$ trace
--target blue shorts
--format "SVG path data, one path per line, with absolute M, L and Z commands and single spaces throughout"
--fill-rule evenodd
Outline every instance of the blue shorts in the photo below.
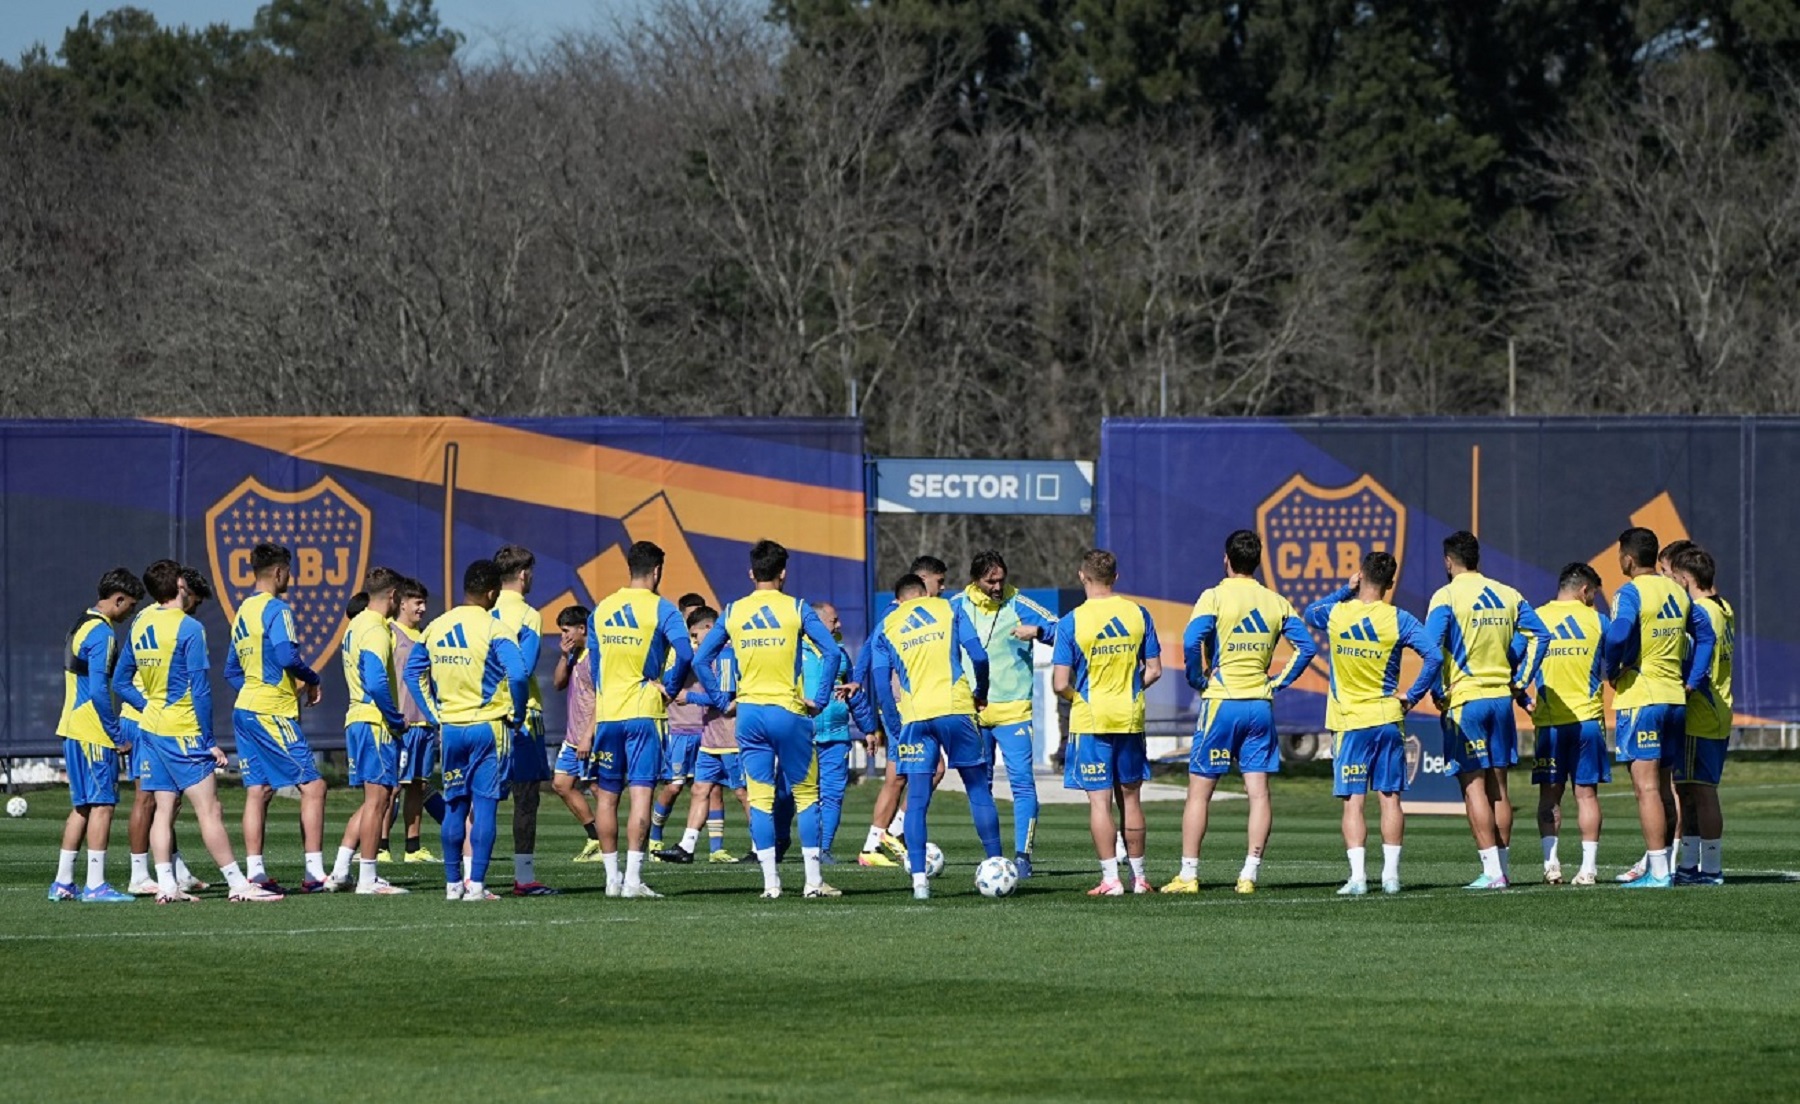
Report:
M 1225 775 L 1235 760 L 1239 773 L 1278 773 L 1280 766 L 1279 746 L 1275 731 L 1272 700 L 1203 700 L 1189 762 L 1189 773 L 1213 779 Z
M 1346 797 L 1365 794 L 1370 791 L 1386 794 L 1402 793 L 1406 788 L 1406 771 L 1404 738 L 1397 724 L 1385 724 L 1336 734 L 1333 761 L 1334 777 L 1333 796 Z
M 670 730 L 667 739 L 666 760 L 662 776 L 664 780 L 691 780 L 695 778 L 702 731 L 698 730 Z
M 116 805 L 118 801 L 118 787 L 119 759 L 117 749 L 70 739 L 64 739 L 64 754 L 70 789 L 72 806 Z
M 505 767 L 509 745 L 509 726 L 503 721 L 496 720 L 465 725 L 444 725 L 440 732 L 443 758 L 442 790 L 446 798 L 454 799 L 466 796 L 497 801 L 504 795 L 507 782 Z
M 139 781 L 140 788 L 153 792 L 159 791 L 181 793 L 213 775 L 217 767 L 210 752 L 198 748 L 198 737 L 177 738 L 145 733 L 142 738 L 151 746 L 146 775 L 141 775 Z
M 745 789 L 745 781 L 738 752 L 713 753 L 702 751 L 697 758 L 695 779 L 697 783 L 722 784 L 733 790 Z
M 507 763 L 507 780 L 513 784 L 529 784 L 550 780 L 552 776 L 544 735 L 544 726 L 541 711 L 529 708 L 524 725 L 512 730 L 510 737 L 511 749 Z
M 1518 763 L 1517 730 L 1512 697 L 1477 700 L 1450 708 L 1442 717 L 1445 758 L 1454 763 L 1458 774 L 1490 769 L 1507 769 Z
M 1107 790 L 1115 786 L 1141 783 L 1149 778 L 1149 765 L 1145 750 L 1145 736 L 1141 733 L 1125 734 L 1074 734 L 1065 753 L 1065 788 L 1087 791 Z
M 261 780 L 256 784 L 282 787 L 306 784 L 320 779 L 309 743 L 294 719 L 256 713 L 247 710 L 233 709 L 233 727 L 239 754 L 253 759 Z
M 1617 710 L 1616 725 L 1617 762 L 1656 761 L 1672 769 L 1681 756 L 1685 732 L 1685 706 L 1664 704 Z
M 1680 743 L 1681 752 L 1673 768 L 1673 781 L 1681 783 L 1716 786 L 1720 783 L 1727 753 L 1728 738 L 1708 738 L 1683 735 Z
M 355 722 L 346 726 L 346 747 L 349 766 L 348 778 L 349 786 L 358 787 L 372 784 L 392 788 L 397 785 L 399 747 L 397 739 L 391 735 L 385 726 L 364 722 Z
M 791 796 L 798 807 L 809 808 L 817 802 L 817 761 L 811 718 L 774 704 L 740 703 L 736 733 L 746 790 L 753 809 L 770 811 L 775 801 Z
M 893 748 L 897 772 L 901 775 L 935 774 L 942 753 L 951 769 L 986 765 L 985 751 L 980 731 L 972 715 L 947 715 L 906 724 Z
M 1588 721 L 1546 726 L 1537 730 L 1535 740 L 1535 761 L 1532 777 L 1533 784 L 1563 784 L 1572 780 L 1576 785 L 1589 786 L 1612 782 L 1603 727 L 1598 719 Z
M 399 749 L 396 774 L 398 783 L 425 782 L 437 769 L 439 739 L 437 729 L 426 725 L 409 726 L 398 739 Z
M 573 743 L 563 741 L 552 769 L 556 775 L 568 775 L 580 783 L 590 783 L 595 779 L 593 756 L 579 756 Z
M 125 770 L 127 778 L 134 782 L 142 775 L 146 758 L 149 754 L 147 745 L 143 739 L 138 721 L 120 715 L 119 722 L 122 742 L 129 744 L 129 749 L 125 754 Z
M 616 794 L 626 787 L 651 787 L 664 777 L 663 758 L 666 722 L 662 720 L 643 718 L 629 720 L 602 722 L 597 725 L 593 747 L 594 779 L 601 789 Z

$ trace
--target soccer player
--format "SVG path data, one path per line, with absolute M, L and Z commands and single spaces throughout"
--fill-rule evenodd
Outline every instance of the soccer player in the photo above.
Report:
M 840 649 L 808 603 L 781 593 L 786 583 L 788 551 L 776 541 L 762 540 L 750 550 L 752 593 L 727 605 L 694 658 L 702 688 L 721 706 L 734 699 L 738 707 L 737 737 L 751 805 L 752 838 L 764 878 L 763 898 L 780 897 L 781 885 L 776 863 L 775 797 L 777 776 L 786 780 L 795 801 L 805 872 L 804 896 L 811 898 L 842 896 L 821 875 L 817 769 L 810 720 L 827 702 L 822 698 L 805 699 L 802 690 L 801 638 L 808 638 L 819 648 L 828 669 L 835 666 Z M 739 676 L 735 696 L 723 697 L 715 664 L 728 644 L 735 654 Z
M 977 834 L 988 859 L 1002 855 L 998 816 L 991 790 L 991 779 L 976 717 L 987 698 L 989 678 L 988 657 L 970 620 L 942 597 L 927 596 L 925 583 L 911 573 L 898 579 L 894 590 L 897 606 L 886 616 L 868 646 L 875 651 L 872 664 L 873 698 L 885 718 L 899 772 L 914 778 L 907 791 L 906 835 L 914 843 L 907 851 L 915 899 L 930 899 L 926 852 L 928 810 L 933 791 L 927 780 L 943 758 L 964 780 Z M 874 728 L 873 717 L 864 716 L 864 728 Z
M 1581 887 L 1597 884 L 1597 854 L 1603 818 L 1596 787 L 1611 780 L 1603 723 L 1604 711 L 1602 688 L 1606 673 L 1604 639 L 1611 621 L 1596 608 L 1602 581 L 1590 565 L 1574 562 L 1561 569 L 1556 599 L 1537 610 L 1552 637 L 1533 689 L 1535 699 L 1530 708 L 1536 730 L 1533 781 L 1539 786 L 1538 823 L 1543 850 L 1544 882 L 1561 885 L 1562 871 L 1558 852 L 1562 798 L 1569 782 L 1574 784 L 1582 851 L 1581 863 L 1572 883 Z M 1522 654 L 1523 640 L 1515 640 L 1515 654 Z
M 511 746 L 506 768 L 513 800 L 514 896 L 553 896 L 557 891 L 539 882 L 535 873 L 535 847 L 541 783 L 553 780 L 545 747 L 540 688 L 536 673 L 541 651 L 541 614 L 525 600 L 534 580 L 535 555 L 520 545 L 505 545 L 496 552 L 493 561 L 502 572 L 502 589 L 492 613 L 514 636 L 528 673 L 528 706 L 522 727 L 511 735 Z
M 679 848 L 665 850 L 664 857 L 674 850 L 685 852 L 692 861 L 703 820 L 709 837 L 709 863 L 724 864 L 742 861 L 725 850 L 723 797 L 727 788 L 735 795 L 748 823 L 750 810 L 735 732 L 735 709 L 730 700 L 736 686 L 735 653 L 727 646 L 720 654 L 712 671 L 721 690 L 717 696 L 706 693 L 691 670 L 688 685 L 670 706 L 672 716 L 678 707 L 698 709 L 702 728 L 694 794 L 691 801 L 687 825 Z M 717 612 L 703 604 L 689 611 L 686 620 L 691 643 L 697 651 L 718 618 Z M 757 861 L 753 853 L 745 859 Z
M 310 747 L 298 723 L 300 704 L 317 705 L 321 699 L 320 677 L 300 658 L 291 607 L 281 598 L 291 586 L 292 552 L 278 544 L 263 542 L 251 550 L 250 565 L 255 578 L 255 592 L 240 605 L 232 628 L 232 650 L 227 654 L 226 679 L 237 691 L 232 724 L 238 748 L 253 762 L 257 778 L 256 818 L 259 839 L 251 841 L 252 802 L 247 801 L 245 818 L 247 848 L 255 841 L 254 855 L 261 855 L 260 827 L 269 792 L 282 787 L 298 786 L 304 862 L 303 892 L 329 892 L 330 886 L 323 863 L 323 826 L 327 784 L 318 773 Z
M 148 743 L 140 739 L 140 711 L 122 699 L 119 703 L 121 736 L 131 744 L 129 769 L 136 793 L 128 827 L 132 870 L 128 891 L 137 896 L 156 896 L 161 890 L 150 865 L 150 833 L 156 805 L 154 792 L 147 785 L 150 752 Z M 197 617 L 199 609 L 214 595 L 212 589 L 202 573 L 192 567 L 182 567 L 180 571 L 179 608 L 191 617 Z M 207 890 L 211 886 L 193 874 L 185 862 L 171 821 L 172 862 L 178 886 L 182 891 L 192 893 Z M 254 869 L 245 869 L 251 881 L 261 884 Z M 177 818 L 181 807 L 180 795 L 176 794 L 175 805 Z M 141 671 L 135 680 L 139 690 L 143 690 Z M 140 603 L 139 616 L 145 611 Z
M 231 901 L 268 902 L 283 900 L 282 895 L 251 883 L 238 866 L 224 824 L 216 790 L 215 771 L 229 761 L 213 740 L 211 699 L 204 628 L 183 611 L 182 566 L 170 560 L 160 560 L 147 569 L 143 579 L 149 598 L 158 604 L 135 620 L 113 677 L 113 693 L 141 711 L 141 737 L 151 746 L 147 787 L 154 792 L 157 806 L 151 833 L 151 845 L 159 887 L 157 903 L 195 901 L 177 882 L 173 860 L 173 825 L 177 796 L 184 796 L 194 810 L 208 850 L 227 881 Z M 141 670 L 143 691 L 135 684 Z
M 1144 691 L 1161 677 L 1160 647 L 1148 611 L 1113 592 L 1118 573 L 1116 556 L 1096 548 L 1085 553 L 1077 574 L 1087 600 L 1059 620 L 1055 635 L 1053 689 L 1071 702 L 1064 787 L 1085 792 L 1089 803 L 1090 829 L 1102 871 L 1102 881 L 1088 893 L 1092 896 L 1122 896 L 1125 890 L 1119 876 L 1116 836 L 1125 837 L 1134 893 L 1154 892 L 1144 872 L 1145 825 L 1139 791 L 1149 776 L 1144 733 Z M 1111 810 L 1116 788 L 1123 811 L 1123 825 L 1116 824 Z
M 1402 794 L 1406 787 L 1405 749 L 1401 724 L 1405 714 L 1438 683 L 1443 653 L 1416 618 L 1385 601 L 1399 568 L 1393 555 L 1380 550 L 1364 556 L 1361 570 L 1343 587 L 1307 608 L 1305 623 L 1325 633 L 1331 651 L 1328 726 L 1334 734 L 1334 794 L 1344 802 L 1342 828 L 1351 875 L 1337 894 L 1356 897 L 1367 893 L 1365 802 L 1370 788 L 1378 794 L 1383 852 L 1382 889 L 1388 895 L 1401 891 L 1399 869 L 1404 837 Z M 1421 672 L 1407 692 L 1397 693 L 1402 647 L 1413 649 L 1423 660 Z
M 1012 797 L 1015 861 L 1020 880 L 1029 878 L 1039 808 L 1032 751 L 1032 706 L 1034 682 L 1033 645 L 1037 642 L 1054 645 L 1056 617 L 1008 584 L 1008 567 L 999 551 L 989 550 L 977 554 L 971 561 L 969 585 L 951 600 L 974 626 L 987 651 L 990 667 L 990 697 L 978 720 L 990 771 L 1003 758 Z
M 1201 696 L 1201 707 L 1189 761 L 1189 790 L 1183 812 L 1181 873 L 1162 888 L 1164 892 L 1197 893 L 1200 854 L 1207 829 L 1210 802 L 1218 781 L 1235 764 L 1242 776 L 1249 802 L 1247 854 L 1236 881 L 1236 893 L 1253 893 L 1273 823 L 1267 778 L 1281 767 L 1273 710 L 1273 694 L 1288 687 L 1307 668 L 1318 649 L 1288 601 L 1255 580 L 1263 549 L 1258 533 L 1239 529 L 1228 536 L 1224 550 L 1225 579 L 1197 599 L 1183 638 L 1185 678 Z M 1293 657 L 1272 679 L 1269 671 L 1275 648 L 1283 637 L 1294 647 Z
M 1518 591 L 1480 574 L 1480 544 L 1474 534 L 1459 530 L 1443 540 L 1443 563 L 1449 582 L 1431 597 L 1426 631 L 1442 652 L 1447 704 L 1443 714 L 1446 757 L 1455 763 L 1469 823 L 1482 865 L 1482 874 L 1466 887 L 1473 890 L 1504 889 L 1508 884 L 1508 858 L 1513 812 L 1508 793 L 1508 771 L 1518 760 L 1518 738 L 1513 703 L 1527 700 L 1526 688 L 1535 680 L 1550 639 L 1542 621 Z M 1526 637 L 1525 653 L 1518 667 L 1512 662 L 1511 647 L 1515 633 Z
M 808 699 L 817 699 L 823 693 L 829 694 L 825 707 L 813 719 L 813 738 L 818 759 L 821 827 L 821 864 L 836 865 L 831 848 L 841 821 L 843 804 L 849 781 L 850 746 L 852 741 L 851 710 L 839 689 L 849 680 L 850 666 L 847 655 L 841 652 L 835 668 L 827 669 L 822 653 L 810 641 L 803 644 L 803 692 Z M 814 603 L 814 610 L 841 649 L 841 620 L 835 605 L 829 602 Z
M 901 803 L 909 777 L 898 770 L 890 747 L 883 784 L 876 797 L 871 825 L 858 859 L 859 865 L 871 867 L 892 867 L 906 860 Z M 948 572 L 947 564 L 935 556 L 923 555 L 916 558 L 909 567 L 909 573 L 920 578 L 929 597 L 940 597 Z M 860 686 L 868 687 L 873 654 L 865 647 L 851 680 Z M 881 746 L 884 736 L 872 731 L 868 735 L 871 748 Z M 934 787 L 943 775 L 941 766 L 931 779 Z
M 658 594 L 666 553 L 652 542 L 638 540 L 627 549 L 628 584 L 597 604 L 588 621 L 589 672 L 597 693 L 594 751 L 601 857 L 606 869 L 608 897 L 653 898 L 661 896 L 642 882 L 654 786 L 662 773 L 668 702 L 680 691 L 693 659 L 690 639 L 675 605 Z M 630 789 L 626 866 L 621 880 L 618 862 L 618 808 L 620 791 Z
M 1629 888 L 1666 888 L 1673 884 L 1669 867 L 1675 809 L 1671 772 L 1684 747 L 1685 709 L 1689 694 L 1706 681 L 1712 668 L 1715 635 L 1710 618 L 1695 608 L 1686 588 L 1657 572 L 1658 543 L 1655 533 L 1640 526 L 1625 530 L 1619 538 L 1620 566 L 1627 579 L 1616 595 L 1605 645 L 1609 670 L 1614 672 L 1617 760 L 1629 767 L 1647 851 L 1647 865 L 1643 875 L 1624 884 Z M 1689 633 L 1693 639 L 1693 653 L 1683 663 Z
M 669 701 L 667 711 L 671 759 L 679 749 L 695 748 L 696 777 L 703 761 L 699 757 L 710 706 L 704 703 L 704 691 L 690 701 L 689 690 L 698 690 L 699 683 L 690 666 L 684 688 Z M 718 795 L 715 788 L 706 788 L 707 800 L 702 800 L 703 789 L 696 780 L 690 798 L 682 841 L 674 847 L 660 847 L 657 809 L 653 807 L 651 829 L 651 855 L 658 861 L 680 864 L 693 863 L 700 829 L 710 818 L 710 798 Z M 687 595 L 677 608 L 688 630 L 690 646 L 697 647 L 704 634 L 696 635 L 693 628 L 695 611 L 706 609 L 708 630 L 717 613 L 704 605 L 687 606 L 685 600 L 698 595 Z M 722 819 L 722 804 L 719 811 Z
M 378 876 L 378 856 L 397 784 L 399 740 L 407 726 L 395 696 L 399 681 L 394 670 L 394 635 L 388 623 L 397 606 L 400 575 L 388 568 L 376 567 L 365 576 L 364 589 L 352 601 L 352 608 L 360 604 L 344 634 L 341 657 L 348 696 L 345 727 L 350 786 L 363 789 L 363 804 L 349 819 L 330 879 L 334 891 L 349 888 L 349 864 L 356 848 L 360 848 L 360 864 L 354 892 L 365 895 L 397 895 L 409 892 Z
M 443 759 L 443 784 L 447 807 L 441 830 L 447 901 L 490 901 L 499 899 L 484 887 L 497 831 L 497 809 L 507 784 L 509 735 L 524 725 L 528 707 L 528 671 L 517 643 L 505 622 L 491 615 L 501 593 L 502 571 L 492 559 L 471 562 L 464 575 L 465 602 L 430 622 L 419 645 L 409 653 L 404 679 L 440 736 Z M 470 843 L 469 877 L 462 875 L 464 838 Z
M 593 811 L 584 792 L 594 789 L 592 752 L 596 696 L 587 660 L 588 620 L 592 612 L 586 607 L 574 604 L 559 611 L 557 621 L 560 636 L 558 661 L 553 676 L 553 688 L 566 694 L 565 735 L 554 766 L 553 789 L 583 829 L 588 841 L 572 861 L 586 863 L 599 862 L 602 850 Z
M 1735 646 L 1735 609 L 1715 588 L 1716 566 L 1712 555 L 1702 548 L 1692 547 L 1677 553 L 1672 564 L 1677 579 L 1687 587 L 1695 610 L 1710 623 L 1715 642 L 1711 663 L 1701 679 L 1689 669 L 1684 733 L 1673 771 L 1683 826 L 1681 858 L 1674 877 L 1675 884 L 1723 885 L 1721 858 L 1723 819 L 1718 792 L 1733 720 L 1732 669 Z
M 56 734 L 63 738 L 72 809 L 65 823 L 56 875 L 47 895 L 50 901 L 75 900 L 91 903 L 127 903 L 135 898 L 112 888 L 105 876 L 105 861 L 114 809 L 117 803 L 118 743 L 121 739 L 111 679 L 117 656 L 116 632 L 126 624 L 146 592 L 138 578 L 122 567 L 103 574 L 98 585 L 98 601 L 84 612 L 67 635 L 63 655 L 65 697 Z M 84 837 L 89 852 L 85 888 L 77 890 L 74 879 L 74 864 Z
M 422 843 L 422 814 L 428 812 L 441 827 L 445 802 L 439 793 L 426 791 L 431 774 L 435 773 L 438 756 L 438 737 L 435 729 L 415 699 L 411 687 L 403 677 L 399 679 L 398 701 L 407 726 L 400 739 L 396 775 L 402 798 L 391 805 L 388 826 L 390 832 L 397 813 L 404 818 L 404 843 L 403 860 L 407 863 L 430 863 L 438 860 Z M 403 673 L 412 650 L 420 641 L 430 592 L 417 579 L 403 578 L 397 590 L 397 613 L 391 624 L 394 637 L 394 671 Z M 389 860 L 389 840 L 384 837 L 377 860 Z

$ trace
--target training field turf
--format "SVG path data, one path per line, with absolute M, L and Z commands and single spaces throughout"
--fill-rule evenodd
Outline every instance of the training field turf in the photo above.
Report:
M 558 1100 L 1287 1099 L 1791 1100 L 1800 1095 L 1800 882 L 1800 761 L 1763 760 L 1727 768 L 1727 887 L 1646 893 L 1533 885 L 1540 858 L 1528 807 L 1518 822 L 1514 891 L 1477 895 L 1456 888 L 1479 871 L 1462 821 L 1442 816 L 1411 821 L 1402 896 L 1336 899 L 1344 873 L 1335 802 L 1319 776 L 1278 781 L 1276 832 L 1261 891 L 1247 899 L 1230 892 L 1242 851 L 1244 802 L 1219 804 L 1198 897 L 1086 899 L 1095 878 L 1080 807 L 1050 806 L 1039 837 L 1040 874 L 1010 900 L 982 900 L 970 884 L 977 851 L 962 801 L 947 793 L 935 803 L 932 834 L 951 858 L 933 901 L 915 904 L 903 873 L 839 866 L 827 876 L 847 892 L 841 901 L 802 901 L 797 854 L 783 869 L 792 897 L 761 902 L 754 867 L 650 867 L 661 902 L 604 899 L 601 866 L 569 864 L 580 833 L 546 794 L 538 870 L 561 898 L 446 904 L 438 867 L 392 865 L 385 872 L 421 891 L 407 898 L 296 897 L 272 906 L 228 905 L 218 889 L 193 906 L 48 904 L 64 792 L 34 793 L 30 817 L 0 822 L 0 1099 Z M 1611 786 L 1601 872 L 1607 879 L 1639 851 L 1630 797 Z M 1178 804 L 1151 807 L 1151 875 L 1160 884 L 1176 872 Z M 274 874 L 298 881 L 295 805 L 277 801 L 269 851 Z M 839 854 L 859 844 L 874 788 L 856 788 Z M 352 798 L 335 790 L 327 833 L 333 849 Z M 111 855 L 116 883 L 126 871 L 122 822 Z M 1571 827 L 1562 847 L 1571 877 L 1580 853 Z M 197 831 L 184 821 L 185 851 L 200 854 Z M 510 882 L 510 859 L 501 858 L 492 883 Z

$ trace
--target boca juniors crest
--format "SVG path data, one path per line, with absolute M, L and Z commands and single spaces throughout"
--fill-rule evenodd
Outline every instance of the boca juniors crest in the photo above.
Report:
M 1258 529 L 1264 543 L 1263 568 L 1267 584 L 1288 599 L 1299 611 L 1338 588 L 1359 569 L 1364 554 L 1386 550 L 1400 560 L 1404 546 L 1405 510 L 1401 502 L 1369 474 L 1338 488 L 1324 488 L 1297 474 L 1262 502 L 1257 511 Z
M 345 603 L 359 589 L 369 563 L 371 512 L 332 478 L 325 478 L 301 492 L 277 492 L 250 476 L 216 503 L 206 514 L 209 557 L 215 586 L 227 623 L 235 618 L 238 605 L 255 590 L 250 556 L 257 543 L 272 542 L 286 547 L 293 555 L 291 588 L 283 599 L 292 607 L 301 658 L 317 670 L 336 648 L 345 624 Z

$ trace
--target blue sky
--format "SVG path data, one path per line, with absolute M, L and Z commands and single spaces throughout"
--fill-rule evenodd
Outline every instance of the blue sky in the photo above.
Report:
M 569 27 L 601 29 L 620 17 L 630 17 L 648 8 L 650 0 L 435 0 L 444 24 L 467 35 L 466 48 L 473 57 L 491 56 L 502 44 L 530 47 Z M 203 25 L 219 22 L 241 27 L 249 24 L 262 0 L 125 0 L 85 3 L 80 0 L 0 0 L 0 57 L 12 63 L 35 42 L 43 42 L 54 57 L 65 29 L 77 21 L 84 11 L 97 15 L 118 7 L 131 6 L 150 11 L 163 25 Z

